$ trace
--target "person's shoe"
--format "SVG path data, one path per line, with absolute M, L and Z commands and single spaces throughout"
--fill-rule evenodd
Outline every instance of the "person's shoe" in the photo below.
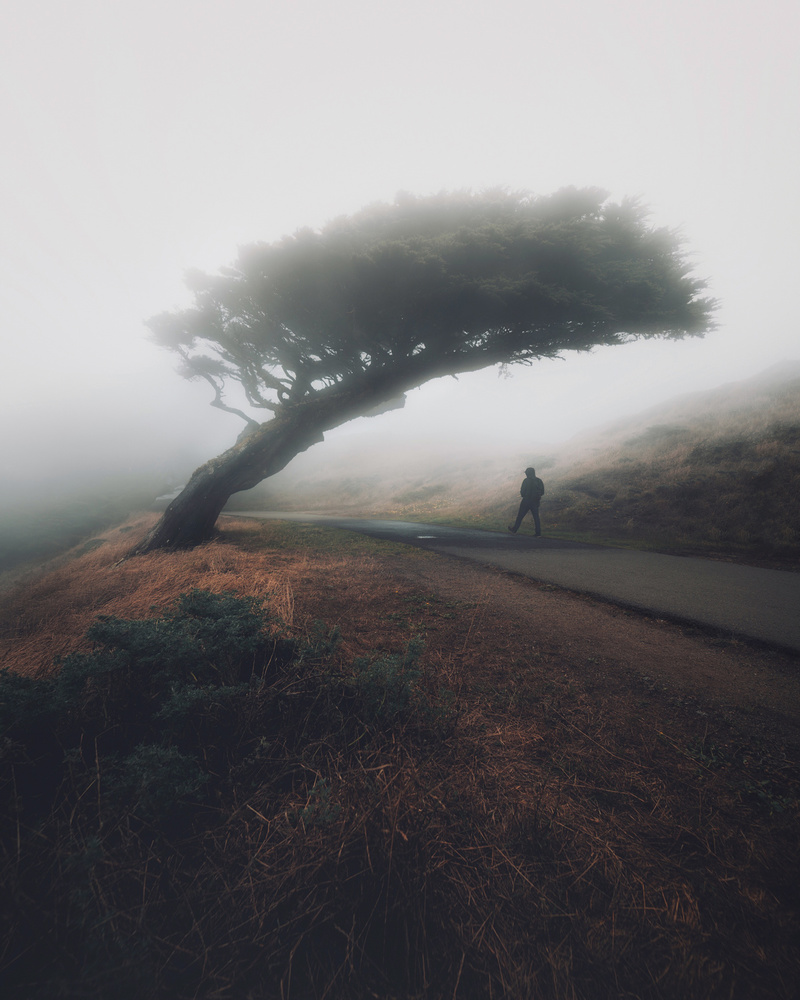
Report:
M 541 537 L 541 532 L 535 532 L 535 537 Z
M 516 533 L 517 530 L 513 525 L 509 525 L 508 527 L 508 531 L 512 533 Z

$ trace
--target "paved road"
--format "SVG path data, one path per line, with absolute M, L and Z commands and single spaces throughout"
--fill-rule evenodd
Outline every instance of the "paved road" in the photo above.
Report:
M 734 635 L 741 635 L 800 652 L 800 574 L 704 560 L 528 536 L 396 521 L 373 520 L 292 512 L 237 511 L 234 516 L 313 522 L 359 532 L 374 537 L 400 542 L 493 566 L 666 617 L 700 623 Z

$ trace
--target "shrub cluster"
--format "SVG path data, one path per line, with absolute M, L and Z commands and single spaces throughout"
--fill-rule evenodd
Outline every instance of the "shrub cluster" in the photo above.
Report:
M 534 662 L 527 646 L 513 662 L 489 632 L 465 668 L 446 675 L 459 678 L 458 718 L 449 693 L 437 690 L 436 655 L 421 656 L 421 643 L 349 661 L 336 631 L 319 624 L 298 639 L 258 600 L 195 590 L 179 598 L 169 611 L 145 620 L 98 619 L 89 632 L 92 651 L 65 657 L 56 676 L 36 680 L 0 673 L 0 996 L 4 1000 L 250 998 L 261 1000 L 375 1000 L 507 997 L 584 1000 L 744 997 L 762 1000 L 793 997 L 798 922 L 796 788 L 791 740 L 773 752 L 760 740 L 742 746 L 741 731 L 640 685 L 605 660 Z
M 387 978 L 369 944 L 361 957 L 331 948 L 331 916 L 361 913 L 368 925 L 377 905 L 355 873 L 364 871 L 363 849 L 339 859 L 331 882 L 315 870 L 331 866 L 330 852 L 309 850 L 312 838 L 347 819 L 342 773 L 355 770 L 361 791 L 376 779 L 368 770 L 395 741 L 398 727 L 424 743 L 441 738 L 452 717 L 447 705 L 424 695 L 418 659 L 421 649 L 412 643 L 406 652 L 340 663 L 338 634 L 320 625 L 305 639 L 292 638 L 257 600 L 196 590 L 182 596 L 165 615 L 144 620 L 98 619 L 88 632 L 93 651 L 66 656 L 54 678 L 36 679 L 0 673 L 1 925 L 6 952 L 0 957 L 0 982 L 4 996 L 195 996 L 215 982 L 273 992 L 305 954 L 304 976 L 328 977 L 333 954 L 352 975 Z M 268 856 L 274 865 L 267 875 L 260 868 Z M 253 877 L 262 883 L 253 906 Z M 340 891 L 349 871 L 352 892 Z

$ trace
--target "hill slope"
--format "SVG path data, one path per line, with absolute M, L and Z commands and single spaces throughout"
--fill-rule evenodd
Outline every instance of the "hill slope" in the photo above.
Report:
M 800 364 L 772 370 L 745 382 L 726 385 L 712 392 L 684 397 L 644 413 L 637 421 L 618 422 L 586 444 L 579 459 L 555 472 L 556 493 L 549 508 L 553 520 L 573 529 L 644 541 L 681 551 L 695 550 L 797 563 L 800 552 L 800 522 L 797 497 L 800 492 Z
M 800 362 L 778 366 L 747 380 L 679 398 L 576 439 L 556 454 L 544 446 L 525 454 L 500 450 L 474 455 L 466 447 L 441 456 L 394 442 L 369 443 L 356 437 L 295 464 L 258 489 L 234 499 L 235 510 L 260 505 L 280 509 L 331 511 L 479 524 L 503 530 L 514 510 L 523 468 L 533 463 L 548 485 L 542 512 L 544 530 L 550 533 L 579 533 L 591 538 L 643 545 L 666 551 L 702 553 L 793 568 L 800 566 L 800 522 L 797 498 L 800 493 Z

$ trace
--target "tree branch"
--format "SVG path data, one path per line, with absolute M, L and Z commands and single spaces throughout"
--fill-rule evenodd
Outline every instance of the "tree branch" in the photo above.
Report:
M 211 385 L 215 394 L 215 398 L 210 404 L 211 406 L 233 414 L 238 416 L 245 421 L 248 427 L 258 427 L 260 423 L 242 411 L 225 403 L 222 396 L 222 392 L 220 387 L 210 375 L 199 370 L 197 374 Z

